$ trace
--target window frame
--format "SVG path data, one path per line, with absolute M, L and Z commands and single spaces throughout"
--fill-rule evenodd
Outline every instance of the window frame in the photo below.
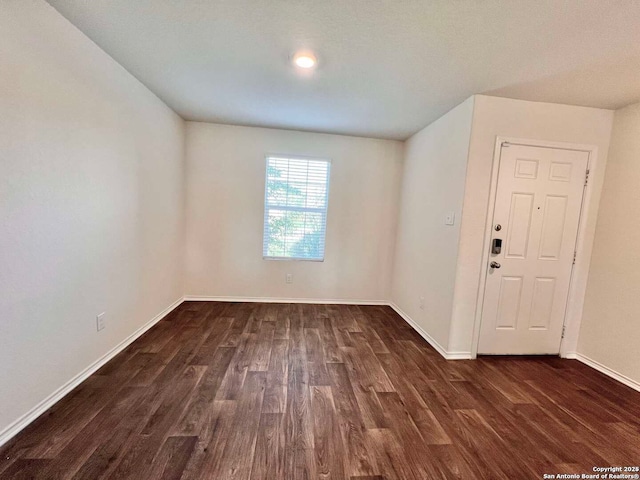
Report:
M 332 158 L 304 155 L 275 153 L 271 152 L 264 155 L 264 172 L 265 176 L 264 183 L 263 227 L 262 244 L 263 260 L 272 261 L 294 261 L 317 262 L 324 262 L 326 255 L 326 242 L 328 218 L 331 178 L 332 162 Z M 298 207 L 278 207 L 283 210 L 309 212 L 324 213 L 324 245 L 322 258 L 291 257 L 273 256 L 268 256 L 264 255 L 267 226 L 266 217 L 269 206 L 267 198 L 268 192 L 268 164 L 271 157 L 311 161 L 321 161 L 327 163 L 326 202 L 325 209 Z

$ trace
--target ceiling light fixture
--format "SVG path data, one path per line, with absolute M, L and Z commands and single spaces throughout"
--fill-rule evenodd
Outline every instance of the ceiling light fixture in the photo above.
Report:
M 313 53 L 307 52 L 297 52 L 293 57 L 293 61 L 294 65 L 300 68 L 305 69 L 311 69 L 317 65 L 317 59 Z

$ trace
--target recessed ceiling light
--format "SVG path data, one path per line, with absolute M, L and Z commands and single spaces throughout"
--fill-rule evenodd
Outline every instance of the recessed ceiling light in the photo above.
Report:
M 317 62 L 317 59 L 313 53 L 309 52 L 299 52 L 294 55 L 293 60 L 294 65 L 300 68 L 306 69 L 310 69 L 316 66 Z

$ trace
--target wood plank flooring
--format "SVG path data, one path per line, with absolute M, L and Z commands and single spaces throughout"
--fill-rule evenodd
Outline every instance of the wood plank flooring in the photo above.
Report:
M 0 478 L 85 479 L 386 479 L 541 479 L 545 473 L 591 473 L 594 466 L 640 465 L 640 394 L 575 361 L 552 358 L 484 358 L 473 361 L 445 361 L 389 307 L 355 306 L 186 302 L 0 449 Z

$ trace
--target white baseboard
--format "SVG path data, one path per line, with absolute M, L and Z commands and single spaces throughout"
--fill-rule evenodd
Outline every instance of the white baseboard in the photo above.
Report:
M 471 352 L 449 352 L 443 347 L 421 327 L 407 314 L 403 311 L 394 303 L 387 304 L 402 318 L 436 350 L 443 357 L 448 360 L 460 360 L 471 359 Z
M 333 304 L 356 305 L 389 305 L 387 301 L 371 300 L 334 299 L 291 298 L 263 297 L 210 296 L 185 295 L 184 301 L 209 301 L 232 302 L 244 302 L 267 303 L 291 303 L 314 304 Z
M 396 305 L 392 302 L 375 300 L 328 299 L 288 298 L 260 297 L 236 297 L 185 295 L 184 301 L 212 301 L 235 302 L 283 303 L 327 304 L 364 305 L 370 305 L 389 306 L 428 342 L 439 353 L 447 360 L 472 359 L 470 352 L 448 352 L 434 339 Z
M 184 301 L 208 301 L 241 302 L 276 303 L 329 304 L 360 305 L 371 305 L 388 306 L 393 309 L 432 346 L 446 359 L 451 360 L 471 358 L 471 352 L 448 352 L 434 339 L 396 305 L 388 301 L 370 300 L 332 299 L 287 298 L 261 297 L 234 297 L 185 295 Z
M 600 372 L 635 390 L 640 392 L 640 383 L 586 356 L 576 352 L 569 352 L 564 357 L 568 359 L 575 359 Z
M 166 308 L 148 322 L 133 333 L 104 355 L 75 376 L 43 400 L 33 408 L 1 431 L 0 432 L 0 447 L 7 442 L 75 388 L 133 342 L 166 316 L 185 300 L 181 297 Z

